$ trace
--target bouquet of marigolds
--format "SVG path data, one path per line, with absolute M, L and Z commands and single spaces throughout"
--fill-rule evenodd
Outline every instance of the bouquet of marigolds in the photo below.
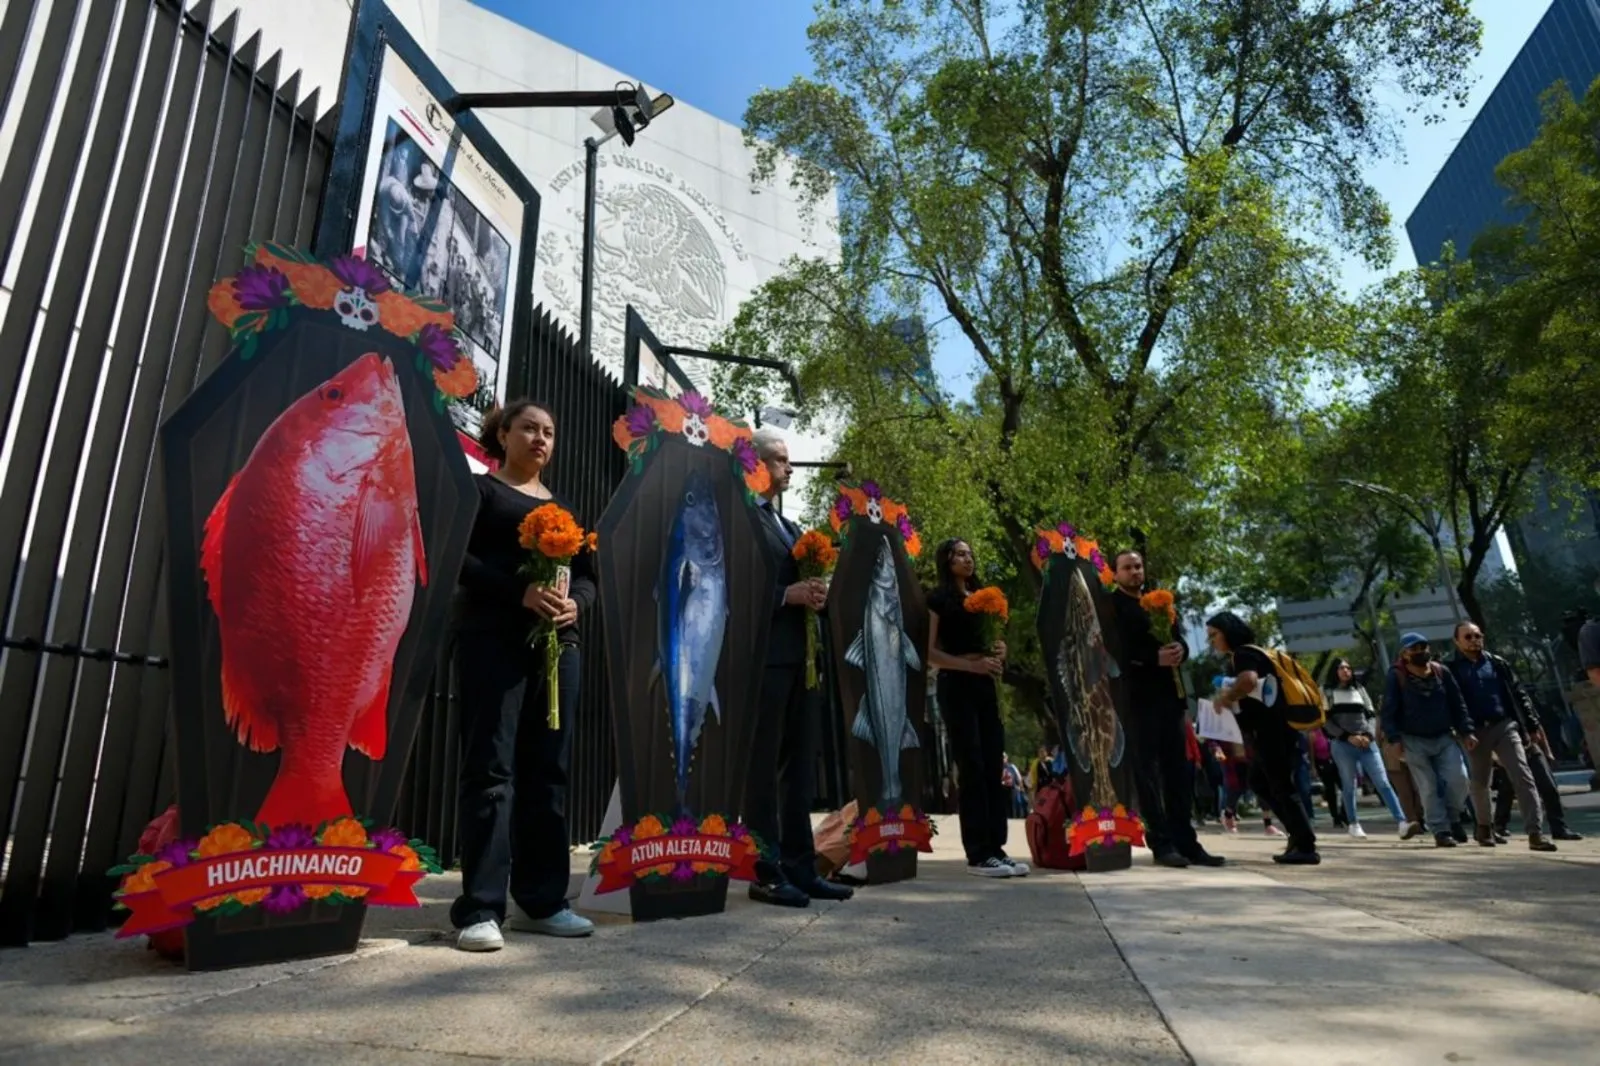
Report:
M 546 503 L 534 509 L 522 521 L 519 531 L 520 544 L 530 555 L 518 572 L 535 585 L 556 592 L 564 599 L 570 589 L 571 560 L 586 546 L 586 535 L 570 513 L 556 503 Z M 560 728 L 558 681 L 560 650 L 558 632 L 553 620 L 541 619 L 530 636 L 530 643 L 536 646 L 542 641 L 546 651 L 548 720 L 551 730 Z
M 830 538 L 819 530 L 814 529 L 804 533 L 795 543 L 791 553 L 797 562 L 801 580 L 824 579 L 830 576 L 837 561 L 838 553 Z M 807 619 L 806 636 L 806 688 L 815 688 L 818 683 L 816 660 L 817 621 L 814 616 Z
M 1152 634 L 1160 645 L 1165 646 L 1174 642 L 1178 617 L 1175 607 L 1174 596 L 1170 591 L 1157 589 L 1143 594 L 1139 599 L 1140 607 L 1149 615 Z M 1174 679 L 1179 695 L 1183 695 L 1183 688 L 1178 669 L 1174 666 L 1173 673 Z
M 987 587 L 972 593 L 965 598 L 962 605 L 966 611 L 977 616 L 979 621 L 983 654 L 989 655 L 1001 638 L 1009 618 L 1009 605 L 1002 591 L 994 587 Z

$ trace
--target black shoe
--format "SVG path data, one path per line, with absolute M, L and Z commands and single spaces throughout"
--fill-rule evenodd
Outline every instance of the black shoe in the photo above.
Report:
M 803 890 L 787 882 L 751 883 L 749 890 L 749 898 L 754 901 L 771 905 L 798 908 L 808 907 L 811 897 Z
M 1223 857 L 1210 854 L 1202 847 L 1197 846 L 1193 851 L 1185 853 L 1183 857 L 1192 865 L 1206 867 L 1220 867 L 1226 865 L 1227 860 Z
M 1273 862 L 1283 865 L 1319 865 L 1321 861 L 1320 854 L 1314 851 L 1307 852 L 1291 850 L 1272 856 Z
M 1551 832 L 1551 838 L 1558 841 L 1575 841 L 1584 839 L 1583 834 L 1564 828 Z
M 1498 845 L 1505 845 L 1509 843 L 1509 836 L 1507 828 L 1493 828 L 1492 835 L 1494 843 Z
M 1154 864 L 1161 866 L 1178 869 L 1190 867 L 1191 861 L 1175 851 L 1168 851 L 1154 855 Z
M 854 894 L 854 890 L 847 886 L 831 883 L 820 878 L 816 878 L 807 883 L 796 886 L 808 895 L 811 899 L 827 901 L 843 901 L 851 899 Z
M 1462 823 L 1452 823 L 1450 834 L 1455 841 L 1459 844 L 1464 844 L 1468 842 L 1469 837 Z
M 1529 849 L 1536 852 L 1554 852 L 1558 850 L 1556 845 L 1547 839 L 1541 834 L 1536 832 L 1529 835 Z
M 1449 833 L 1435 833 L 1435 839 L 1436 847 L 1443 848 L 1453 848 L 1457 846 L 1457 840 Z
M 1480 827 L 1476 832 L 1474 838 L 1477 844 L 1483 847 L 1495 847 L 1496 841 L 1491 831 L 1486 828 Z

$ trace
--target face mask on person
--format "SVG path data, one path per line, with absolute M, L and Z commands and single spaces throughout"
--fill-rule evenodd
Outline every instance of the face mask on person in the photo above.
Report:
M 1430 649 L 1417 649 L 1408 653 L 1408 659 L 1414 665 L 1420 667 L 1428 665 L 1433 657 Z

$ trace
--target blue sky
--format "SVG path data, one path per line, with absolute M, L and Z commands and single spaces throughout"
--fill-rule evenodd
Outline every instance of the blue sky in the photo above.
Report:
M 484 6 L 642 80 L 729 122 L 740 123 L 747 99 L 762 86 L 778 86 L 811 69 L 805 32 L 811 17 L 810 0 L 679 0 L 673 1 L 614 0 L 601 4 L 565 4 L 542 0 L 474 0 Z M 1546 0 L 1474 0 L 1472 8 L 1484 24 L 1483 48 L 1472 69 L 1477 78 L 1469 104 L 1438 125 L 1407 124 L 1404 157 L 1378 161 L 1369 168 L 1369 178 L 1389 202 L 1394 217 L 1397 254 L 1391 269 L 1407 269 L 1415 264 L 1403 230 L 1405 220 L 1549 4 Z M 945 322 L 936 327 L 935 366 L 946 386 L 961 395 L 970 391 L 972 352 Z M 1353 292 L 1382 276 L 1354 258 L 1345 263 L 1344 283 Z

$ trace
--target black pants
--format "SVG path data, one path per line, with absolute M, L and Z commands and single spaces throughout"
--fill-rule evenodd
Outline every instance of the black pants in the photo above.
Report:
M 1011 806 L 1010 789 L 1002 780 L 1005 741 L 994 679 L 984 676 L 941 671 L 938 677 L 939 710 L 944 720 L 959 776 L 959 822 L 962 841 L 969 866 L 1004 855 Z
M 817 878 L 815 849 L 810 818 L 815 789 L 817 690 L 806 689 L 803 664 L 765 667 L 760 703 L 761 711 L 746 780 L 744 822 L 763 844 L 764 858 L 757 868 L 759 879 L 768 884 L 785 881 L 803 884 Z
M 1146 845 L 1158 856 L 1174 852 L 1187 856 L 1200 848 L 1190 817 L 1194 802 L 1194 767 L 1187 756 L 1187 737 L 1184 716 L 1176 710 L 1152 712 L 1135 706 L 1132 717 L 1135 724 L 1129 735 L 1133 774 L 1140 814 L 1145 826 Z
M 1348 826 L 1348 821 L 1342 803 L 1340 802 L 1341 784 L 1338 768 L 1333 758 L 1317 762 L 1317 770 L 1318 776 L 1323 786 L 1323 796 L 1335 827 Z
M 547 918 L 565 909 L 570 870 L 568 827 L 565 813 L 572 720 L 578 704 L 581 653 L 574 646 L 563 649 L 558 670 L 561 729 L 549 729 L 544 648 L 530 649 L 521 635 L 465 633 L 458 638 L 455 655 L 461 704 L 459 805 L 462 893 L 451 908 L 452 924 L 459 929 L 486 920 L 504 921 L 509 881 L 510 896 L 531 919 Z
M 1252 787 L 1259 797 L 1281 821 L 1289 839 L 1289 850 L 1301 852 L 1316 851 L 1316 838 L 1299 796 L 1296 780 L 1297 767 L 1303 762 L 1298 732 L 1273 711 L 1244 711 L 1238 716 L 1241 729 L 1253 749 L 1250 774 Z
M 1568 829 L 1558 786 L 1548 759 L 1542 747 L 1526 742 L 1525 747 L 1528 763 L 1552 833 L 1564 833 Z M 1511 781 L 1504 769 L 1497 765 L 1493 771 L 1494 799 L 1494 827 L 1504 834 L 1509 824 L 1514 794 Z M 1542 827 L 1524 826 L 1525 832 L 1541 831 Z

